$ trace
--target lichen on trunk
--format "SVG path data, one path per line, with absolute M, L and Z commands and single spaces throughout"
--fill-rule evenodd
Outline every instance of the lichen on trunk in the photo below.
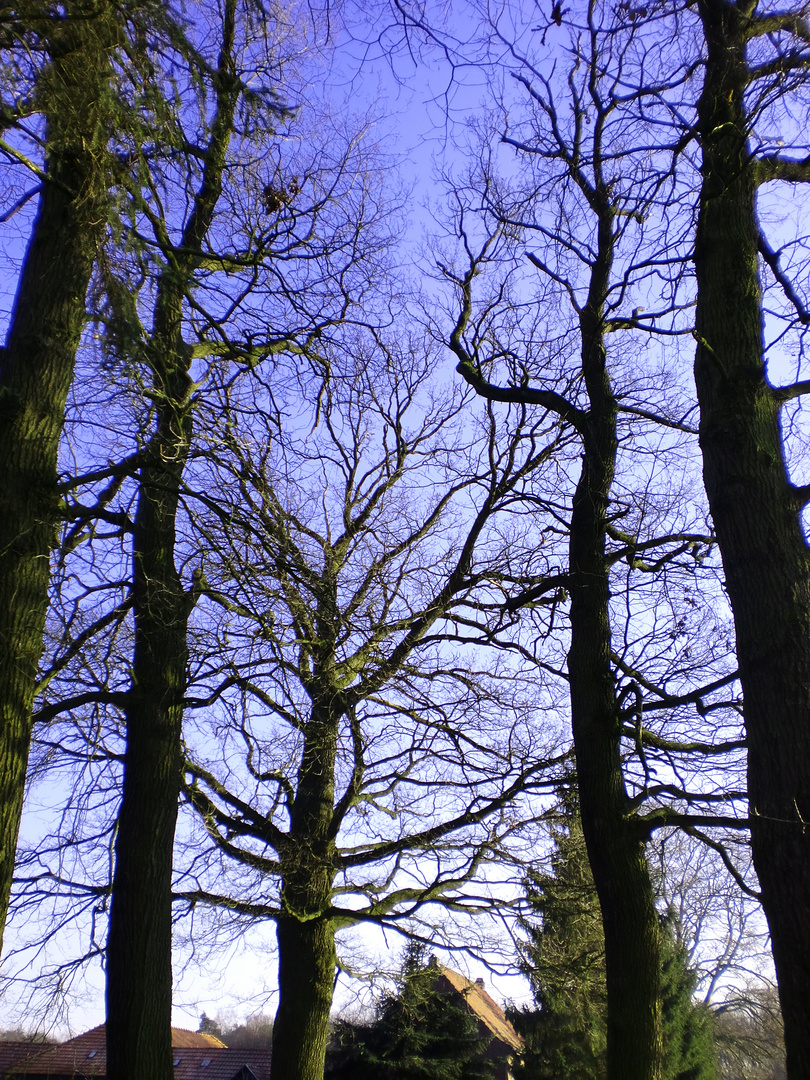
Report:
M 151 433 L 144 439 L 132 540 L 132 588 L 134 624 L 132 679 L 125 711 L 126 739 L 122 801 L 118 824 L 107 952 L 107 1076 L 112 1080 L 169 1080 L 173 1076 L 171 1045 L 172 974 L 172 877 L 174 840 L 183 762 L 181 747 L 182 721 L 187 675 L 187 626 L 194 599 L 193 589 L 186 590 L 175 562 L 176 534 L 181 487 L 193 440 L 193 385 L 190 372 L 193 352 L 184 339 L 185 306 L 195 281 L 221 192 L 227 155 L 241 86 L 233 77 L 236 1 L 227 0 L 222 10 L 220 56 L 215 78 L 216 106 L 210 121 L 198 186 L 185 221 L 180 244 L 163 252 L 166 264 L 156 277 L 152 337 L 144 350 L 154 405 Z M 169 231 L 163 222 L 157 236 L 167 245 Z

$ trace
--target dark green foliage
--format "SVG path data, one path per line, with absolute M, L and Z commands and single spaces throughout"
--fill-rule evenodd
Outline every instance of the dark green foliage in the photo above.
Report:
M 533 914 L 540 918 L 523 921 L 530 939 L 522 949 L 521 967 L 530 980 L 538 1010 L 509 1016 L 527 1043 L 523 1066 L 516 1071 L 525 1080 L 586 1080 L 606 1075 L 607 1008 L 604 943 L 600 909 L 589 865 L 578 812 L 577 792 L 570 787 L 561 793 L 559 822 L 552 828 L 555 844 L 551 873 L 530 872 L 527 883 L 528 898 Z
M 561 792 L 558 823 L 553 827 L 554 848 L 551 873 L 530 872 L 527 882 L 527 895 L 533 918 L 523 920 L 528 939 L 521 952 L 521 967 L 530 980 L 538 1009 L 513 1012 L 509 1017 L 527 1042 L 523 1065 L 515 1069 L 518 1080 L 601 1080 L 606 1075 L 607 1009 L 604 944 L 600 910 L 584 844 L 575 789 L 568 788 Z M 669 913 L 661 919 L 661 982 L 664 1052 L 663 1080 L 715 1080 L 716 1070 L 710 1013 L 693 999 L 695 977 L 673 916 Z
M 209 1017 L 204 1011 L 200 1017 L 200 1023 L 197 1032 L 204 1034 L 209 1034 L 222 1039 L 222 1031 L 221 1026 L 218 1021 Z
M 354 1076 L 361 1080 L 367 1073 L 368 1066 L 364 1055 L 366 1046 L 370 1044 L 373 1024 L 357 1024 L 340 1018 L 333 1026 L 327 1050 L 324 1076 L 325 1080 L 351 1080 Z
M 716 1059 L 711 1016 L 707 1008 L 696 1002 L 693 997 L 696 981 L 695 972 L 690 968 L 688 952 L 679 935 L 677 921 L 673 913 L 669 912 L 662 918 L 662 931 L 661 942 L 664 1061 L 663 1080 L 716 1080 Z
M 406 951 L 396 991 L 386 995 L 379 1004 L 374 1022 L 366 1026 L 342 1022 L 336 1027 L 326 1073 L 328 1080 L 483 1080 L 490 1080 L 495 1068 L 479 1056 L 485 1052 L 489 1040 L 480 1033 L 477 1021 L 458 995 L 440 992 L 436 988 L 437 971 L 426 963 L 424 946 L 412 943 Z

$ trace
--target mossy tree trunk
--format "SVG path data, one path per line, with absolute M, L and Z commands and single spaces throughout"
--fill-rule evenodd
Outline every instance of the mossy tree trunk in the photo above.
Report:
M 110 4 L 90 2 L 65 4 L 63 16 L 49 15 L 42 35 L 48 57 L 36 91 L 45 117 L 45 169 L 36 216 L 20 275 L 5 348 L 0 354 L 0 690 L 0 945 L 7 913 L 22 806 L 31 734 L 31 716 L 46 615 L 50 552 L 54 545 L 60 516 L 56 480 L 58 446 L 63 427 L 66 400 L 73 377 L 76 352 L 85 320 L 85 296 L 107 216 L 106 144 L 109 127 L 111 58 L 116 32 Z
M 722 558 L 728 595 L 733 610 L 748 743 L 748 779 L 753 855 L 771 933 L 785 1028 L 789 1078 L 810 1077 L 810 834 L 806 823 L 810 820 L 810 556 L 799 518 L 803 499 L 789 481 L 779 418 L 780 396 L 766 381 L 758 258 L 757 184 L 780 175 L 780 164 L 754 161 L 746 138 L 749 125 L 745 96 L 752 79 L 745 50 L 753 35 L 778 30 L 765 19 L 757 25 L 754 3 L 701 0 L 699 6 L 707 48 L 705 81 L 698 109 L 703 173 L 695 254 L 697 289 L 695 377 L 700 408 L 700 434 L 705 484 Z
M 272 1080 L 322 1080 L 336 967 L 335 924 L 330 912 L 336 861 L 333 829 L 337 735 L 341 712 L 337 690 L 327 691 L 322 702 L 315 700 L 307 727 L 294 802 L 290 814 L 290 828 L 284 842 L 281 859 L 281 914 L 277 920 L 279 1005 L 273 1029 Z M 329 636 L 325 619 L 319 628 Z
M 227 0 L 222 15 L 222 40 L 216 82 L 216 107 L 203 160 L 203 174 L 177 249 L 165 252 L 167 264 L 157 283 L 152 336 L 144 348 L 151 376 L 155 427 L 141 455 L 138 499 L 133 532 L 132 579 L 135 636 L 132 681 L 126 713 L 126 744 L 122 803 L 119 816 L 107 952 L 107 1075 L 110 1080 L 169 1080 L 173 1075 L 171 1041 L 172 974 L 172 888 L 173 846 L 182 773 L 181 731 L 187 672 L 187 624 L 193 601 L 175 565 L 176 524 L 183 476 L 192 441 L 193 386 L 190 373 L 192 350 L 183 339 L 184 309 L 220 197 L 227 152 L 233 132 L 239 84 L 232 70 L 235 35 L 235 0 Z
M 133 589 L 135 636 L 132 682 L 126 713 L 127 737 L 122 801 L 115 847 L 116 859 L 107 950 L 107 1075 L 115 1080 L 172 1076 L 171 1039 L 172 972 L 171 961 L 171 902 L 172 856 L 181 772 L 180 742 L 187 655 L 186 631 L 189 602 L 173 560 L 179 483 L 190 439 L 190 411 L 181 407 L 183 389 L 188 398 L 188 377 L 181 361 L 164 385 L 178 407 L 161 406 L 157 430 L 147 449 L 147 459 L 142 468 L 133 542 Z
M 272 1076 L 289 1078 L 293 1080 L 322 1080 L 329 1032 L 329 1023 L 337 961 L 334 924 L 327 915 L 314 915 L 309 919 L 302 917 L 304 909 L 298 909 L 298 914 L 283 914 L 277 921 L 279 1005 L 273 1028 Z M 315 906 L 317 882 L 311 881 L 305 897 L 299 889 L 297 899 Z M 284 905 L 289 907 L 294 889 L 287 886 L 284 891 Z

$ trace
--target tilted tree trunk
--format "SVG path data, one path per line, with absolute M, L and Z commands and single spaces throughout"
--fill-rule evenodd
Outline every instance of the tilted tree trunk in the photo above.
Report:
M 700 408 L 700 434 L 705 484 L 722 558 L 729 599 L 733 610 L 748 743 L 748 778 L 753 854 L 771 934 L 784 1021 L 789 1078 L 810 1077 L 810 742 L 810 556 L 800 523 L 801 501 L 789 482 L 779 420 L 779 396 L 767 382 L 764 363 L 763 317 L 758 269 L 758 228 L 755 205 L 757 181 L 764 178 L 747 145 L 748 122 L 744 98 L 751 77 L 745 54 L 755 4 L 704 0 L 699 4 L 707 46 L 705 82 L 698 109 L 703 174 L 695 255 L 697 289 L 695 377 Z
M 127 708 L 123 792 L 115 848 L 115 866 L 107 950 L 107 1077 L 111 1080 L 168 1080 L 173 1076 L 171 1044 L 172 971 L 171 932 L 173 847 L 182 771 L 181 734 L 187 671 L 187 625 L 192 603 L 175 565 L 176 524 L 182 479 L 192 440 L 192 351 L 183 340 L 184 307 L 221 192 L 224 167 L 240 88 L 232 73 L 236 0 L 228 0 L 224 8 L 216 103 L 200 186 L 184 229 L 180 248 L 166 255 L 169 264 L 158 283 L 152 336 L 148 348 L 155 402 L 155 428 L 143 452 L 133 538 L 133 601 L 135 638 L 132 679 Z
M 111 52 L 117 34 L 110 4 L 66 3 L 63 17 L 50 16 L 45 37 L 49 55 L 38 89 L 46 124 L 45 179 L 42 183 L 39 206 L 20 276 L 5 349 L 0 352 L 0 670 L 0 945 L 6 920 L 22 806 L 31 732 L 31 716 L 37 670 L 43 647 L 50 557 L 60 517 L 56 485 L 57 452 L 77 349 L 85 319 L 85 297 L 107 211 L 106 141 L 109 128 Z
M 652 885 L 645 855 L 645 833 L 632 812 L 624 784 L 620 752 L 621 727 L 611 655 L 609 567 L 606 551 L 607 516 L 616 462 L 616 403 L 606 365 L 603 310 L 612 261 L 611 214 L 598 192 L 598 253 L 592 269 L 588 302 L 580 316 L 583 374 L 590 405 L 580 424 L 583 447 L 582 471 L 573 500 L 570 528 L 571 643 L 568 658 L 572 723 L 582 824 L 590 864 L 602 912 L 605 939 L 608 1028 L 607 1038 L 608 1080 L 659 1080 L 663 1063 L 660 988 L 659 931 Z
M 330 910 L 336 862 L 333 831 L 337 734 L 340 711 L 332 704 L 315 702 L 307 725 L 295 799 L 290 813 L 290 827 L 281 857 L 282 877 L 281 916 L 277 919 L 279 1003 L 274 1025 L 271 1073 L 272 1080 L 322 1080 L 336 967 L 335 926 Z

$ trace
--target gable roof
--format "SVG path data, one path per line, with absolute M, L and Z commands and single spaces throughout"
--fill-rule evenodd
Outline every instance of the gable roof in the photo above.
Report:
M 10 1072 L 15 1076 L 40 1075 L 64 1075 L 103 1076 L 106 1072 L 106 1042 L 104 1024 L 60 1045 L 46 1047 L 22 1062 L 16 1064 Z
M 225 1044 L 213 1035 L 172 1028 L 172 1042 L 175 1080 L 232 1080 L 243 1066 L 249 1066 L 255 1074 L 255 1080 L 265 1080 L 269 1075 L 270 1051 L 227 1049 Z M 98 1078 L 106 1076 L 106 1033 L 104 1024 L 60 1045 L 37 1050 L 31 1055 L 22 1060 L 17 1058 L 0 1070 L 14 1077 L 69 1077 Z
M 463 997 L 469 1009 L 498 1040 L 513 1050 L 521 1050 L 524 1041 L 507 1018 L 503 1010 L 484 988 L 483 980 L 474 982 L 457 972 L 434 962 L 432 957 L 431 965 L 437 972 L 437 982 L 445 981 L 455 991 Z
M 178 1062 L 174 1067 L 174 1080 L 269 1080 L 271 1056 L 270 1050 L 229 1048 L 216 1048 L 206 1051 L 191 1049 L 175 1052 L 174 1061 Z

